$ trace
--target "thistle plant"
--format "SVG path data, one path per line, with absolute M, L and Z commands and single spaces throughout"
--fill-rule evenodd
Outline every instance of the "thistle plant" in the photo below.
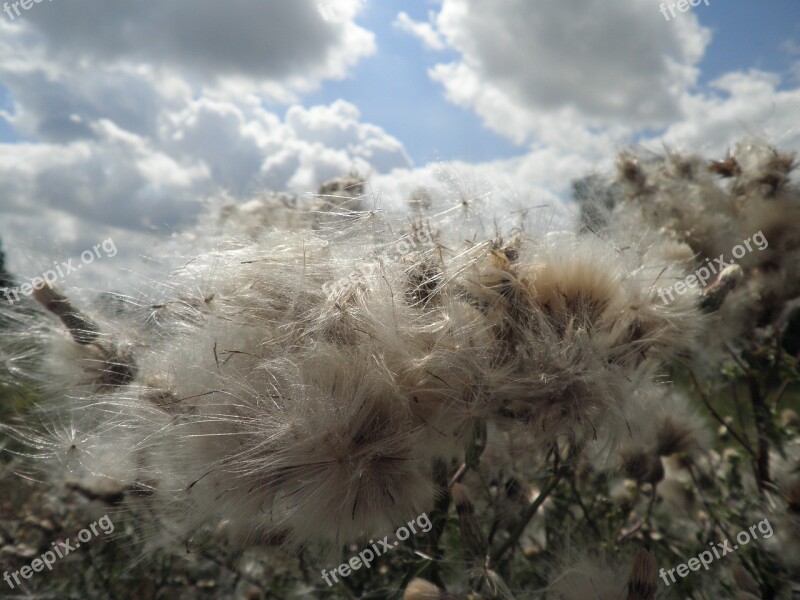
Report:
M 101 303 L 79 305 L 66 290 L 43 286 L 31 302 L 4 313 L 4 359 L 15 377 L 37 386 L 41 400 L 23 421 L 1 425 L 25 460 L 15 464 L 20 471 L 38 470 L 56 488 L 63 483 L 118 506 L 142 530 L 142 546 L 169 554 L 188 546 L 239 552 L 255 547 L 323 566 L 427 512 L 434 527 L 378 569 L 329 589 L 312 569 L 296 584 L 303 593 L 345 597 L 618 599 L 745 597 L 777 598 L 787 594 L 799 566 L 769 540 L 668 589 L 657 576 L 660 567 L 682 562 L 709 544 L 765 517 L 773 519 L 776 540 L 796 544 L 800 456 L 796 415 L 779 413 L 798 378 L 797 319 L 800 193 L 790 178 L 792 157 L 749 142 L 716 164 L 672 154 L 659 159 L 621 155 L 618 180 L 602 193 L 583 195 L 585 222 L 571 231 L 541 232 L 523 221 L 485 230 L 485 197 L 447 188 L 414 191 L 407 216 L 394 216 L 369 207 L 362 181 L 352 177 L 328 183 L 308 206 L 282 195 L 268 196 L 209 215 L 185 245 L 186 262 L 159 284 L 145 285 L 113 312 Z M 769 240 L 769 252 L 751 254 L 704 289 L 695 287 L 665 303 L 657 291 L 758 230 Z M 739 405 L 743 386 L 750 403 Z

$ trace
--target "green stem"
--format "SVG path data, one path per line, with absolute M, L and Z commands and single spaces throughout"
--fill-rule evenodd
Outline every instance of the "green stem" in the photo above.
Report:
M 508 538 L 490 557 L 490 563 L 496 563 L 510 547 L 516 544 L 529 523 L 539 508 L 549 496 L 559 483 L 562 475 L 560 468 L 551 476 L 538 496 L 524 512 L 520 522 Z

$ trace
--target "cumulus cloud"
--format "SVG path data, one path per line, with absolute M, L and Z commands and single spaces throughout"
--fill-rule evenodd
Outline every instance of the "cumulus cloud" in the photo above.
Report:
M 787 39 L 781 45 L 781 51 L 793 61 L 789 68 L 789 72 L 794 82 L 800 83 L 800 57 L 800 44 L 796 41 L 792 39 Z
M 89 131 L 88 137 L 65 144 L 49 143 L 0 144 L 0 181 L 5 182 L 0 208 L 6 212 L 29 212 L 32 205 L 60 210 L 82 218 L 87 225 L 140 229 L 144 227 L 177 227 L 190 223 L 199 209 L 202 198 L 224 191 L 243 198 L 268 188 L 303 193 L 314 192 L 322 181 L 352 170 L 366 175 L 411 165 L 401 143 L 377 126 L 361 123 L 357 107 L 340 100 L 329 106 L 290 107 L 283 119 L 260 108 L 201 97 L 178 110 L 163 112 L 156 137 L 149 137 L 124 130 L 108 118 L 78 123 Z
M 411 19 L 408 14 L 404 12 L 400 12 L 397 16 L 393 24 L 397 28 L 413 35 L 422 41 L 426 48 L 433 50 L 443 50 L 446 46 L 442 38 L 431 23 L 417 22 Z M 430 11 L 429 16 L 432 21 L 434 13 Z
M 779 75 L 758 70 L 752 70 L 747 72 L 731 72 L 711 82 L 708 90 L 697 94 L 686 94 L 682 100 L 683 118 L 670 125 L 659 139 L 671 146 L 686 151 L 696 151 L 711 155 L 718 155 L 743 137 L 757 137 L 786 148 L 800 149 L 800 130 L 797 125 L 797 116 L 800 112 L 800 88 L 785 90 L 779 89 L 782 80 Z
M 270 188 L 305 194 L 314 191 L 323 180 L 351 170 L 368 175 L 411 164 L 401 143 L 378 126 L 362 122 L 358 108 L 344 101 L 306 108 L 295 104 L 297 95 L 320 85 L 324 80 L 344 77 L 352 66 L 375 50 L 374 35 L 354 22 L 364 3 L 359 0 L 337 0 L 334 18 L 324 18 L 314 0 L 217 3 L 209 0 L 178 0 L 164 4 L 89 0 L 81 3 L 37 3 L 12 21 L 0 19 L 0 81 L 9 99 L 0 115 L 25 142 L 0 145 L 0 178 L 5 192 L 0 197 L 0 238 L 5 238 L 12 264 L 46 245 L 26 244 L 48 230 L 47 246 L 75 249 L 101 232 L 115 231 L 121 247 L 117 265 L 150 251 L 147 235 L 177 231 L 191 225 L 208 198 L 223 194 L 242 199 Z M 286 108 L 266 110 L 266 102 Z
M 5 213 L 30 213 L 32 208 L 45 207 L 62 211 L 81 218 L 90 226 L 102 225 L 139 229 L 158 225 L 175 226 L 196 211 L 196 201 L 187 199 L 199 192 L 208 177 L 207 169 L 195 162 L 180 162 L 152 147 L 146 140 L 120 129 L 109 121 L 100 121 L 90 125 L 97 139 L 64 145 L 20 143 L 0 145 L 0 180 L 4 182 L 2 208 Z
M 451 101 L 474 109 L 490 127 L 521 143 L 539 133 L 548 123 L 563 126 L 576 123 L 585 126 L 665 126 L 680 114 L 681 93 L 697 81 L 697 64 L 710 40 L 710 33 L 690 13 L 666 27 L 655 3 L 630 0 L 600 4 L 591 0 L 539 3 L 533 11 L 526 0 L 499 0 L 489 9 L 476 0 L 444 0 L 436 21 L 438 31 L 461 56 L 460 61 L 434 66 L 430 75 L 443 85 Z M 561 136 L 556 131 L 553 142 Z
M 428 71 L 432 79 L 440 83 L 449 101 L 475 111 L 489 128 L 528 148 L 523 156 L 490 164 L 495 176 L 503 174 L 546 201 L 564 200 L 571 192 L 571 181 L 590 172 L 611 172 L 614 154 L 634 143 L 662 153 L 665 146 L 717 158 L 743 137 L 756 136 L 786 147 L 800 149 L 800 133 L 795 122 L 800 110 L 800 89 L 783 90 L 778 74 L 756 71 L 727 73 L 704 86 L 698 85 L 699 63 L 712 36 L 690 12 L 666 24 L 656 1 L 631 0 L 602 4 L 586 0 L 538 3 L 534 9 L 526 0 L 498 0 L 489 9 L 475 0 L 443 0 L 439 12 L 431 18 L 432 32 L 460 54 L 457 61 L 437 64 Z M 421 27 L 406 17 L 398 17 L 395 25 L 413 32 L 425 42 Z M 794 57 L 796 44 L 786 41 L 781 50 Z
M 208 166 L 213 181 L 235 195 L 246 196 L 265 188 L 307 193 L 315 190 L 327 179 L 353 170 L 365 175 L 410 166 L 410 161 L 401 143 L 379 127 L 361 122 L 358 108 L 340 99 L 328 106 L 303 107 L 299 105 L 290 106 L 283 119 L 256 106 L 238 105 L 225 101 L 204 98 L 192 102 L 182 110 L 166 116 L 167 125 L 162 128 L 163 145 L 174 155 L 190 159 L 198 159 Z
M 0 83 L 9 92 L 0 114 L 25 141 L 0 146 L 0 179 L 2 183 L 0 237 L 20 245 L 36 238 L 77 250 L 100 232 L 116 231 L 121 257 L 148 254 L 150 230 L 177 231 L 192 223 L 207 198 L 225 194 L 241 200 L 269 188 L 307 194 L 328 178 L 350 171 L 371 177 L 371 187 L 378 200 L 401 207 L 415 187 L 429 182 L 445 198 L 459 198 L 459 177 L 476 197 L 508 200 L 493 207 L 500 213 L 517 214 L 527 206 L 560 206 L 569 195 L 571 181 L 593 170 L 609 170 L 614 153 L 634 141 L 660 152 L 664 144 L 716 157 L 744 135 L 758 135 L 790 147 L 800 147 L 795 121 L 800 109 L 800 90 L 785 89 L 777 75 L 760 71 L 727 73 L 706 86 L 698 86 L 698 65 L 711 36 L 690 13 L 665 25 L 656 1 L 627 0 L 601 5 L 589 0 L 531 5 L 523 0 L 498 0 L 490 9 L 474 0 L 444 0 L 427 22 L 417 22 L 401 11 L 393 25 L 418 37 L 429 49 L 456 51 L 456 61 L 435 65 L 429 72 L 452 102 L 475 111 L 490 128 L 527 147 L 525 155 L 480 165 L 432 164 L 414 170 L 401 142 L 375 124 L 365 123 L 357 106 L 342 100 L 319 106 L 301 106 L 297 97 L 326 80 L 341 77 L 375 49 L 374 36 L 355 22 L 364 0 L 266 0 L 255 7 L 237 0 L 224 5 L 206 0 L 177 0 L 149 5 L 112 0 L 86 0 L 80 4 L 40 3 L 10 23 L 0 20 Z M 794 57 L 795 45 L 784 44 L 784 53 Z
M 229 0 L 222 4 L 215 0 L 172 0 L 168 2 L 129 2 L 125 0 L 84 0 L 78 3 L 55 2 L 33 7 L 8 25 L 42 35 L 47 41 L 47 56 L 52 62 L 71 61 L 111 64 L 148 64 L 179 71 L 206 83 L 246 81 L 262 83 L 277 82 L 284 91 L 311 89 L 327 78 L 344 77 L 348 68 L 375 50 L 374 34 L 356 25 L 353 19 L 363 5 L 359 2 L 338 0 L 338 20 L 334 24 L 323 19 L 314 0 L 260 0 Z
M 112 235 L 119 243 L 119 256 L 111 264 L 91 267 L 84 276 L 109 276 L 110 270 L 141 263 L 138 256 L 152 250 L 152 241 L 146 241 L 153 231 L 170 230 L 193 219 L 202 208 L 203 191 L 208 190 L 208 171 L 203 165 L 195 161 L 179 161 L 153 147 L 147 140 L 123 130 L 105 119 L 88 124 L 93 138 L 67 144 L 37 143 L 0 144 L 0 180 L 3 184 L 3 193 L 0 199 L 0 236 L 7 251 L 12 272 L 34 277 L 50 261 L 73 256 L 95 243 Z
M 361 123 L 359 110 L 353 105 L 341 99 L 328 106 L 319 106 L 308 108 L 296 105 L 287 111 L 284 124 L 276 131 L 271 143 L 272 151 L 261 167 L 262 182 L 269 188 L 299 191 L 315 190 L 321 182 L 344 173 L 353 172 L 364 176 L 409 167 L 411 163 L 401 143 L 377 126 Z

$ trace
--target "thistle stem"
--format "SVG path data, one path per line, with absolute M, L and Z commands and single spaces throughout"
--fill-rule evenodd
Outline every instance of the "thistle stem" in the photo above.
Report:
M 489 563 L 497 563 L 504 553 L 515 544 L 519 539 L 536 512 L 557 486 L 560 481 L 562 473 L 559 468 L 549 479 L 538 496 L 525 511 L 520 522 L 505 542 L 493 553 L 490 556 Z

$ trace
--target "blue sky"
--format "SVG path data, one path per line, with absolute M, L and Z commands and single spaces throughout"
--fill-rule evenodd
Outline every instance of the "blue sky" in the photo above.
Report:
M 443 60 L 457 60 L 457 53 L 451 50 L 435 53 L 425 49 L 415 38 L 393 26 L 397 14 L 404 10 L 413 20 L 426 21 L 435 4 L 418 1 L 385 0 L 366 4 L 356 21 L 377 36 L 377 52 L 361 61 L 342 81 L 325 81 L 320 89 L 301 97 L 305 105 L 328 104 L 342 97 L 358 106 L 364 120 L 379 125 L 403 142 L 408 153 L 416 165 L 438 160 L 460 160 L 478 162 L 523 155 L 526 149 L 485 128 L 479 117 L 472 112 L 449 103 L 443 96 L 441 88 L 427 76 L 427 69 Z M 701 72 L 699 83 L 704 86 L 724 72 L 753 68 L 787 74 L 800 57 L 787 51 L 787 41 L 796 40 L 800 52 L 800 4 L 795 0 L 772 0 L 768 4 L 748 0 L 727 0 L 724 5 L 718 0 L 693 9 L 698 21 L 713 32 L 713 39 L 699 65 Z M 11 142 L 23 139 L 6 120 L 0 118 L 0 142 Z M 0 84 L 0 108 L 11 108 L 11 97 L 7 88 Z M 780 89 L 790 89 L 797 83 L 788 74 L 781 83 Z M 265 106 L 278 112 L 286 107 L 277 102 L 266 102 Z
M 453 105 L 443 97 L 441 87 L 428 77 L 426 71 L 437 62 L 457 59 L 457 53 L 450 50 L 435 53 L 427 50 L 409 35 L 393 26 L 397 14 L 403 11 L 416 21 L 426 21 L 430 10 L 436 7 L 431 3 L 388 0 L 379 3 L 370 3 L 357 20 L 378 37 L 378 52 L 363 60 L 346 80 L 325 83 L 320 90 L 305 97 L 304 101 L 310 104 L 329 103 L 338 98 L 347 98 L 359 107 L 365 120 L 380 125 L 403 142 L 414 163 L 418 165 L 437 160 L 460 160 L 478 162 L 523 155 L 526 149 L 487 129 L 474 113 Z M 766 3 L 747 0 L 718 0 L 695 8 L 694 12 L 700 24 L 712 30 L 713 39 L 699 65 L 701 72 L 699 83 L 704 86 L 726 72 L 754 68 L 788 74 L 792 65 L 800 59 L 800 55 L 793 56 L 781 47 L 787 40 L 796 40 L 800 50 L 800 4 L 795 0 L 777 0 Z M 780 89 L 796 87 L 797 81 L 787 74 Z
M 460 160 L 479 162 L 521 155 L 525 150 L 483 127 L 476 114 L 447 102 L 440 87 L 427 76 L 427 69 L 443 59 L 456 60 L 457 54 L 451 51 L 433 53 L 424 49 L 416 39 L 392 25 L 398 13 L 404 11 L 415 20 L 425 21 L 432 6 L 424 2 L 404 2 L 400 0 L 370 3 L 357 20 L 378 37 L 377 54 L 363 60 L 346 80 L 327 83 L 318 91 L 303 99 L 310 104 L 328 103 L 344 97 L 358 106 L 365 121 L 376 123 L 401 140 L 416 166 L 439 160 Z
M 15 142 L 21 139 L 12 126 L 6 119 L 0 118 L 0 143 Z M 13 109 L 11 94 L 5 86 L 0 85 L 0 110 L 9 111 Z
M 784 43 L 793 39 L 800 46 L 800 3 L 792 0 L 776 0 L 768 2 L 758 2 L 750 0 L 730 0 L 723 3 L 718 0 L 706 8 L 703 4 L 694 11 L 701 24 L 711 29 L 714 37 L 700 65 L 702 72 L 700 83 L 707 83 L 721 74 L 735 70 L 755 68 L 782 73 L 788 73 L 793 63 L 799 59 L 800 55 L 793 56 L 781 48 Z M 796 87 L 797 81 L 787 76 L 782 85 L 783 89 Z
M 192 227 L 210 201 L 243 202 L 268 190 L 284 190 L 308 197 L 327 179 L 353 170 L 368 177 L 370 190 L 396 206 L 416 187 L 435 184 L 445 166 L 467 179 L 505 185 L 538 204 L 567 202 L 572 181 L 590 172 L 611 172 L 614 155 L 634 143 L 659 152 L 666 146 L 715 158 L 746 136 L 758 135 L 789 149 L 800 150 L 800 4 L 795 0 L 711 0 L 666 22 L 656 0 L 540 0 L 494 0 L 490 5 L 479 0 L 262 0 L 229 0 L 222 12 L 215 0 L 172 0 L 171 4 L 122 0 L 39 3 L 12 20 L 0 13 L 0 238 L 19 269 L 36 269 L 35 263 L 78 252 L 110 234 L 121 240 L 115 270 L 147 252 L 153 238 Z
M 402 141 L 415 166 L 438 160 L 460 160 L 478 162 L 523 155 L 526 149 L 485 128 L 476 114 L 451 103 L 444 98 L 441 87 L 428 77 L 426 69 L 443 60 L 456 60 L 458 56 L 455 51 L 432 52 L 426 49 L 413 37 L 393 26 L 397 14 L 404 10 L 413 20 L 426 21 L 435 4 L 419 1 L 386 0 L 366 4 L 356 21 L 377 36 L 377 52 L 358 63 L 343 80 L 325 81 L 317 91 L 303 95 L 302 100 L 305 105 L 328 104 L 342 97 L 359 107 L 363 120 L 377 124 Z M 712 31 L 713 39 L 699 65 L 701 72 L 699 83 L 704 86 L 725 72 L 754 68 L 786 74 L 779 89 L 790 89 L 798 83 L 788 72 L 800 57 L 787 51 L 788 40 L 796 40 L 800 53 L 800 4 L 795 0 L 771 0 L 768 4 L 749 0 L 726 0 L 725 5 L 718 0 L 695 8 L 694 13 L 700 23 Z M 6 120 L 0 118 L 0 142 L 11 142 L 23 139 Z M 7 88 L 0 84 L 0 108 L 11 109 L 11 97 Z M 277 112 L 286 109 L 280 102 L 265 102 L 265 106 Z

